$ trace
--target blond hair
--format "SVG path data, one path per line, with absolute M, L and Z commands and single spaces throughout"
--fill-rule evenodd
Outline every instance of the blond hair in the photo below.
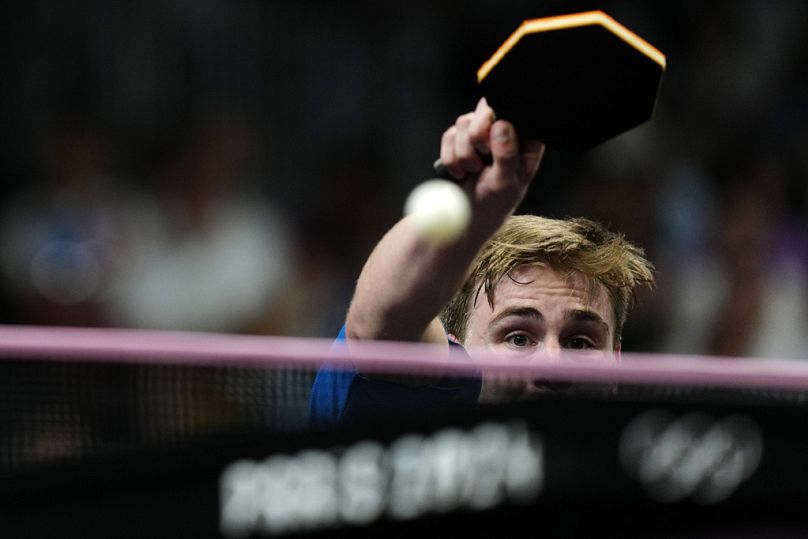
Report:
M 645 257 L 643 250 L 627 241 L 621 234 L 612 233 L 598 223 L 584 218 L 552 219 L 529 215 L 511 216 L 485 245 L 477 256 L 461 288 L 442 312 L 441 318 L 447 331 L 463 342 L 471 311 L 481 290 L 485 292 L 489 304 L 493 309 L 495 289 L 500 280 L 517 267 L 537 263 L 547 264 L 555 270 L 567 273 L 579 272 L 588 280 L 592 289 L 599 283 L 605 287 L 613 310 L 615 325 L 615 342 L 619 342 L 628 311 L 635 301 L 637 287 L 642 286 L 653 287 L 653 266 Z

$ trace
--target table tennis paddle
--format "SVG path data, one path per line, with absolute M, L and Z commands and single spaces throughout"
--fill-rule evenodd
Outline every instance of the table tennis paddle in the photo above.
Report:
M 594 147 L 649 120 L 652 116 L 666 64 L 666 58 L 661 52 L 602 11 L 591 11 L 573 14 L 526 20 L 477 71 L 478 88 L 499 117 L 513 123 L 522 139 L 539 139 L 549 148 L 580 151 Z M 438 174 L 445 177 L 446 173 L 439 161 L 434 164 Z

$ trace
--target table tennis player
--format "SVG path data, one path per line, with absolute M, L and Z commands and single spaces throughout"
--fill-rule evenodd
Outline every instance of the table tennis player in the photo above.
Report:
M 472 209 L 471 223 L 456 241 L 441 246 L 423 239 L 406 217 L 394 225 L 372 251 L 359 277 L 340 340 L 376 340 L 421 341 L 447 347 L 454 344 L 467 348 L 473 356 L 474 349 L 530 361 L 558 361 L 561 355 L 575 354 L 588 360 L 618 361 L 621 344 L 621 331 L 637 287 L 653 285 L 653 269 L 642 250 L 598 224 L 585 219 L 557 220 L 528 215 L 512 216 L 536 174 L 545 148 L 539 141 L 520 141 L 513 124 L 496 118 L 494 111 L 483 98 L 473 112 L 461 116 L 442 136 L 440 154 L 443 165 L 469 196 Z M 412 385 L 363 375 L 354 369 L 323 367 L 313 383 L 309 412 L 315 425 L 378 417 L 416 407 L 426 411 L 438 406 L 463 406 L 505 398 L 521 398 L 547 389 L 531 380 L 447 379 Z

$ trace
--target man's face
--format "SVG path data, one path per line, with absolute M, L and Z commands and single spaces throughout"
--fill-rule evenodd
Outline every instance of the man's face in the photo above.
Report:
M 558 362 L 566 360 L 595 361 L 617 361 L 619 357 L 619 343 L 614 340 L 614 316 L 605 287 L 598 282 L 593 288 L 581 273 L 566 276 L 545 265 L 534 264 L 518 267 L 500 281 L 495 290 L 495 302 L 492 310 L 484 294 L 478 298 L 470 314 L 464 345 L 470 349 L 484 349 L 496 354 L 538 362 Z M 481 400 L 493 398 L 545 392 L 549 386 L 533 381 L 495 380 L 485 376 Z

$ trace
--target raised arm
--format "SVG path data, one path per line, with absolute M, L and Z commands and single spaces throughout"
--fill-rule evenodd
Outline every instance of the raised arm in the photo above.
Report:
M 446 335 L 437 317 L 460 286 L 467 269 L 482 246 L 519 204 L 538 168 L 544 149 L 543 144 L 533 141 L 520 143 L 512 124 L 495 118 L 494 112 L 483 99 L 479 103 L 475 111 L 459 117 L 454 125 L 445 132 L 441 141 L 440 159 L 469 196 L 472 208 L 472 220 L 466 232 L 454 243 L 438 246 L 421 239 L 406 217 L 398 222 L 382 239 L 372 252 L 361 273 L 346 321 L 346 330 L 348 339 L 421 341 L 447 344 Z M 491 155 L 491 165 L 484 164 L 483 155 Z

